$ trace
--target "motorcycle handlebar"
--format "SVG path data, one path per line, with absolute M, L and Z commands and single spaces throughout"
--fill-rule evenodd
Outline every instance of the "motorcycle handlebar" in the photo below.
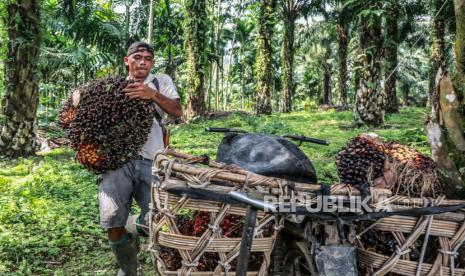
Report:
M 296 141 L 305 142 L 309 142 L 322 145 L 328 145 L 331 143 L 328 141 L 310 137 L 308 137 L 301 135 L 285 135 L 282 137 L 287 138 Z
M 211 132 L 228 133 L 247 133 L 247 132 L 241 129 L 227 128 L 210 127 L 206 127 L 205 130 L 207 132 Z
M 328 141 L 310 137 L 308 137 L 301 135 L 284 135 L 283 138 L 285 138 L 296 141 L 303 142 L 309 142 L 322 145 L 328 145 L 331 143 Z M 206 127 L 205 130 L 206 132 L 225 133 L 247 133 L 245 130 L 232 128 L 209 127 Z

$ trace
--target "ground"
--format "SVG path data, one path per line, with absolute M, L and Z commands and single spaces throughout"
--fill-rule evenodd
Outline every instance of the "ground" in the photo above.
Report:
M 88 172 L 75 162 L 73 150 L 60 148 L 48 153 L 25 159 L 0 162 L 0 275 L 114 275 L 117 268 L 104 233 L 98 223 L 98 212 L 96 175 Z M 334 157 L 347 140 L 362 132 L 374 132 L 387 140 L 396 140 L 414 147 L 424 153 L 429 154 L 424 125 L 427 110 L 416 108 L 402 109 L 400 114 L 388 116 L 386 125 L 382 128 L 373 129 L 365 128 L 353 128 L 353 112 L 319 111 L 309 111 L 258 117 L 239 114 L 220 119 L 199 121 L 188 125 L 181 125 L 172 128 L 171 146 L 178 150 L 192 154 L 207 154 L 214 158 L 217 147 L 222 138 L 221 134 L 206 133 L 202 130 L 208 126 L 241 128 L 253 132 L 276 134 L 301 134 L 330 141 L 331 145 L 302 144 L 301 149 L 312 159 L 321 183 L 330 184 L 338 181 Z M 144 249 L 140 257 L 145 275 L 153 275 L 150 256 Z

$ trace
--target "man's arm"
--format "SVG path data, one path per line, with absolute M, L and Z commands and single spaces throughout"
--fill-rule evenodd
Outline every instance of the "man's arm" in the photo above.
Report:
M 182 108 L 179 99 L 172 99 L 167 97 L 163 95 L 158 91 L 155 90 L 140 82 L 136 82 L 128 85 L 123 90 L 126 94 L 126 95 L 132 99 L 140 99 L 151 100 L 155 102 L 163 111 L 170 115 L 178 117 L 182 116 Z

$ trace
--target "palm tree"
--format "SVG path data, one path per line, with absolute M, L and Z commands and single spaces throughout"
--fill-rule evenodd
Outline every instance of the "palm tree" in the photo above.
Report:
M 185 13 L 185 41 L 187 65 L 188 77 L 188 88 L 189 100 L 187 110 L 187 117 L 192 118 L 205 115 L 206 111 L 205 96 L 205 74 L 207 70 L 206 41 L 206 34 L 208 30 L 206 7 L 206 0 L 184 0 Z
M 257 94 L 255 110 L 257 114 L 271 114 L 272 110 L 271 95 L 274 83 L 273 80 L 273 50 L 272 43 L 274 19 L 275 19 L 274 13 L 276 6 L 276 0 L 260 0 L 259 16 L 258 44 L 258 54 L 256 68 L 257 82 L 258 80 L 257 89 Z
M 176 8 L 177 6 L 171 4 L 172 0 L 159 1 L 154 10 L 154 28 L 153 33 L 155 34 L 152 43 L 155 47 L 157 49 L 161 51 L 165 60 L 164 70 L 174 81 L 176 78 L 176 69 L 183 63 L 184 59 L 182 55 L 183 51 L 182 47 L 183 43 L 183 33 L 182 24 L 184 16 L 180 10 Z
M 353 7 L 357 12 L 360 27 L 361 45 L 363 52 L 361 63 L 362 63 L 360 88 L 356 91 L 355 118 L 355 123 L 359 125 L 368 124 L 366 125 L 378 126 L 384 123 L 384 117 L 385 113 L 384 106 L 385 96 L 381 88 L 381 60 L 383 41 L 381 35 L 382 7 L 380 1 L 357 0 L 352 2 Z
M 440 10 L 443 6 L 446 0 L 429 0 L 430 8 L 431 23 L 430 32 L 430 64 L 431 64 L 429 76 L 429 94 L 433 95 L 435 88 L 435 78 L 439 68 L 445 69 L 446 64 L 445 43 L 445 19 L 443 14 Z
M 338 16 L 338 26 L 337 30 L 338 34 L 338 46 L 339 68 L 339 79 L 338 83 L 340 96 L 341 106 L 344 110 L 348 105 L 347 96 L 347 67 L 348 43 L 349 39 L 348 30 L 348 26 L 350 22 L 349 14 L 348 10 L 344 4 L 340 9 Z
M 399 55 L 402 60 L 402 70 L 399 70 L 398 78 L 399 86 L 402 96 L 402 106 L 408 106 L 413 103 L 422 101 L 422 97 L 418 97 L 427 94 L 428 89 L 425 79 L 427 79 L 427 74 L 429 66 L 427 59 L 427 50 L 421 45 L 420 47 L 413 49 L 408 49 L 404 46 L 399 46 Z
M 339 75 L 338 82 L 338 88 L 340 95 L 340 103 L 342 108 L 345 109 L 348 103 L 347 96 L 347 80 L 348 76 L 347 63 L 348 52 L 349 34 L 349 27 L 351 23 L 353 15 L 353 11 L 351 9 L 351 5 L 346 4 L 343 0 L 320 0 L 316 1 L 312 1 L 312 4 L 308 6 L 308 11 L 313 14 L 320 15 L 324 17 L 327 28 L 331 30 L 330 32 L 336 32 L 338 45 L 337 53 L 339 61 L 338 71 Z M 327 63 L 322 65 L 328 69 Z M 326 73 L 330 72 L 326 69 Z
M 401 66 L 406 67 L 405 60 L 403 60 L 403 64 L 398 64 L 399 45 L 408 39 L 408 35 L 414 32 L 414 24 L 416 17 L 427 15 L 423 3 L 416 0 L 409 0 L 397 1 L 391 0 L 385 2 L 386 6 L 385 33 L 384 45 L 385 83 L 384 87 L 386 95 L 386 112 L 391 113 L 395 113 L 399 111 L 399 102 L 396 91 L 396 81 L 404 75 L 409 73 L 404 70 L 398 70 Z M 421 45 L 416 44 L 421 40 L 416 40 L 414 44 L 408 46 L 412 49 L 416 46 L 422 49 Z M 408 91 L 407 87 L 404 82 L 402 88 L 403 92 Z M 422 37 L 422 33 L 416 36 Z
M 37 68 L 41 38 L 39 4 L 37 0 L 21 0 L 17 1 L 9 1 L 6 5 L 6 14 L 4 20 L 6 22 L 8 36 L 7 57 L 5 64 L 5 70 L 3 108 L 0 137 L 0 155 L 12 157 L 28 155 L 34 153 L 34 133 L 33 131 L 39 96 L 38 91 Z
M 438 70 L 435 77 L 434 90 L 430 94 L 432 113 L 427 125 L 428 135 L 432 153 L 432 157 L 438 165 L 447 181 L 450 192 L 456 195 L 456 189 L 464 189 L 465 181 L 465 173 L 463 169 L 465 166 L 465 137 L 463 128 L 464 122 L 463 114 L 461 114 L 461 100 L 458 93 L 463 87 L 463 83 L 454 86 L 451 77 L 448 72 L 445 63 L 443 39 L 444 35 L 444 16 L 440 15 L 441 8 L 448 2 L 433 1 L 431 7 L 433 14 L 432 19 L 435 27 L 432 31 L 432 35 L 430 55 L 431 63 L 431 71 L 437 66 Z M 465 59 L 463 52 L 463 42 L 465 26 L 465 20 L 462 18 L 465 14 L 465 10 L 463 1 L 454 1 L 456 21 L 456 29 L 457 33 L 455 42 L 457 79 L 463 78 L 463 63 Z
M 324 39 L 322 43 L 325 46 L 325 50 L 324 55 L 322 60 L 323 74 L 323 102 L 321 102 L 325 105 L 329 105 L 331 104 L 332 96 L 332 86 L 331 82 L 332 70 L 332 65 L 329 61 L 331 58 L 332 52 L 331 45 L 331 41 L 326 41 L 325 43 Z
M 384 57 L 386 65 L 385 70 L 385 79 L 384 88 L 386 96 L 385 109 L 387 113 L 395 113 L 399 112 L 399 103 L 396 91 L 397 72 L 398 54 L 398 45 L 399 41 L 398 36 L 398 19 L 400 12 L 400 6 L 397 0 L 389 0 L 387 7 L 387 14 L 385 22 L 386 36 L 384 50 Z
M 294 56 L 295 48 L 294 50 L 295 30 L 295 22 L 304 7 L 308 4 L 308 0 L 281 0 L 279 5 L 281 13 L 283 17 L 284 32 L 283 37 L 283 43 L 282 56 L 284 71 L 284 83 L 283 96 L 281 104 L 281 112 L 288 112 L 292 111 L 292 101 L 295 90 L 295 86 L 293 78 L 294 76 Z
M 47 34 L 44 39 L 43 48 L 40 60 L 40 66 L 42 74 L 52 74 L 56 71 L 62 69 L 67 70 L 71 69 L 76 71 L 74 85 L 85 82 L 94 77 L 92 74 L 99 68 L 103 68 L 107 66 L 116 69 L 115 71 L 125 74 L 126 72 L 122 59 L 125 54 L 126 45 L 125 36 L 126 34 L 117 16 L 110 7 L 106 7 L 87 1 L 73 1 L 69 4 L 75 8 L 65 6 L 66 2 L 65 0 L 62 5 L 50 6 L 44 4 L 43 7 L 48 16 L 44 18 L 44 30 Z M 68 17 L 66 10 L 75 10 L 72 17 Z

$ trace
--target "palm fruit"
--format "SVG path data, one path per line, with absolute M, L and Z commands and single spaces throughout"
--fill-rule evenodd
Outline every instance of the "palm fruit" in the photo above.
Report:
M 365 187 L 374 186 L 378 187 L 378 183 L 384 182 L 379 180 L 384 180 L 391 183 L 383 183 L 388 185 L 383 188 L 390 188 L 396 194 L 411 196 L 435 196 L 440 190 L 437 174 L 436 165 L 433 160 L 410 147 L 394 141 L 381 142 L 377 136 L 363 134 L 349 141 L 348 145 L 339 152 L 336 158 L 336 162 L 341 183 L 348 184 L 360 189 Z
M 95 81 L 74 90 L 66 101 L 60 114 L 60 124 L 66 129 L 73 148 L 77 150 L 77 160 L 91 171 L 101 172 L 118 168 L 130 159 L 135 157 L 146 140 L 156 112 L 155 103 L 149 100 L 129 99 L 122 90 L 131 82 L 120 76 L 115 76 Z
M 212 213 L 205 211 L 196 211 L 192 217 L 183 215 L 175 215 L 175 221 L 176 225 L 181 235 L 201 237 L 210 227 L 215 217 Z M 220 230 L 219 235 L 223 238 L 241 238 L 244 224 L 244 217 L 240 215 L 230 214 L 226 214 L 223 219 L 219 223 Z M 182 260 L 179 250 L 160 246 L 160 256 L 167 270 L 171 271 L 175 271 L 181 268 L 182 264 L 180 260 Z M 217 252 L 204 252 L 199 259 L 196 268 L 199 271 L 213 271 L 221 260 Z M 265 260 L 264 256 L 262 252 L 251 252 L 249 264 L 249 270 L 258 271 Z M 274 221 L 269 221 L 260 231 L 262 237 L 271 237 L 274 233 Z M 237 267 L 237 257 L 230 262 L 231 267 L 229 271 L 235 271 Z
M 59 117 L 59 123 L 62 128 L 67 129 L 68 129 L 70 124 L 76 117 L 77 113 L 77 109 L 73 106 L 72 107 L 71 101 L 69 98 L 64 104 L 64 106 L 60 112 Z
M 383 175 L 383 169 L 385 165 L 386 159 L 384 152 L 384 146 L 377 136 L 371 134 L 367 135 L 362 134 L 350 140 L 346 147 L 342 148 L 336 158 L 336 162 L 341 183 L 348 184 L 360 189 L 364 187 L 368 187 L 373 180 Z
M 100 166 L 101 166 L 104 161 L 105 163 L 105 156 L 101 153 L 99 145 L 94 144 L 82 143 L 78 148 L 78 153 L 77 151 L 76 159 L 81 163 L 93 169 L 95 168 L 97 171 Z
M 76 118 L 77 112 L 77 107 L 78 107 L 81 95 L 80 88 L 82 88 L 83 87 L 79 87 L 75 89 L 74 89 L 71 94 L 69 98 L 64 102 L 62 110 L 60 112 L 59 119 L 59 123 L 64 129 L 68 129 L 72 121 Z
M 395 172 L 397 180 L 393 191 L 397 194 L 401 194 L 411 196 L 420 196 L 418 197 L 429 196 L 436 197 L 437 193 L 441 193 L 441 188 L 437 176 L 437 165 L 432 159 L 422 154 L 418 151 L 410 147 L 394 141 L 385 142 L 385 153 L 389 160 L 393 165 L 391 166 Z
M 208 228 L 209 223 L 210 225 L 210 213 L 208 212 L 201 211 L 197 213 L 194 219 L 193 234 L 195 236 L 201 236 Z
M 241 237 L 243 230 L 243 224 L 244 224 L 242 216 L 231 214 L 227 214 L 224 218 L 220 224 L 221 229 L 224 236 L 234 238 Z
M 390 232 L 384 232 L 374 229 L 370 229 L 364 233 L 361 237 L 360 241 L 361 241 L 365 249 L 372 252 L 376 252 L 385 255 L 392 255 L 396 250 L 397 244 L 395 239 Z

